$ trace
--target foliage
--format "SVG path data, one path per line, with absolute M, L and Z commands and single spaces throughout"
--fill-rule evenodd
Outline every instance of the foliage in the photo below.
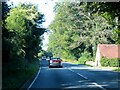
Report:
M 48 58 L 53 57 L 53 56 L 52 52 L 48 52 L 43 50 L 42 51 L 38 53 L 38 57 L 41 58 L 44 56 L 44 57 Z
M 87 62 L 85 61 L 90 61 L 91 59 L 91 54 L 89 52 L 85 51 L 83 51 L 85 52 L 80 55 L 82 55 L 78 60 L 79 63 L 81 64 L 85 64 Z
M 116 2 L 102 2 L 96 3 L 98 2 L 91 2 L 93 3 L 88 3 L 87 8 L 88 11 L 92 14 L 96 13 L 97 12 L 98 13 L 106 19 L 113 27 L 114 28 L 115 28 L 113 31 L 113 36 L 112 34 L 114 42 L 118 44 L 120 44 L 119 40 L 120 42 L 120 33 L 116 31 L 116 28 L 119 32 L 120 30 L 118 30 L 120 26 L 119 17 L 120 19 L 120 4 Z
M 114 71 L 120 72 L 120 67 L 116 68 L 118 69 L 114 69 Z
M 101 58 L 100 62 L 102 66 L 108 67 L 106 66 L 114 67 L 118 67 L 118 59 L 114 58 L 115 59 L 102 58 Z
M 97 44 L 106 44 L 115 43 L 113 39 L 112 38 L 112 32 L 114 28 L 114 26 L 109 22 L 113 22 L 110 20 L 112 20 L 111 15 L 108 15 L 108 13 L 100 13 L 100 14 L 96 11 L 97 12 L 92 12 L 90 8 L 90 5 L 93 4 L 97 5 L 99 8 L 99 4 L 101 5 L 101 3 L 87 3 L 84 2 L 80 3 L 76 3 L 65 2 L 61 3 L 57 3 L 55 7 L 55 18 L 54 20 L 49 26 L 51 33 L 49 37 L 49 44 L 48 51 L 52 51 L 55 56 L 61 56 L 62 58 L 66 58 L 73 59 L 71 58 L 78 59 L 85 50 L 90 53 L 91 53 L 91 56 L 95 56 L 95 55 Z
M 6 26 L 9 31 L 10 32 L 15 34 L 10 38 L 11 44 L 13 44 L 14 47 L 13 47 L 11 51 L 17 54 L 18 55 L 22 55 L 20 54 L 24 53 L 26 54 L 21 56 L 25 56 L 26 59 L 29 59 L 29 61 L 33 60 L 36 56 L 37 58 L 37 54 L 41 48 L 40 46 L 40 42 L 38 41 L 41 41 L 40 37 L 44 32 L 46 30 L 42 29 L 44 28 L 38 27 L 38 24 L 41 24 L 43 16 L 38 12 L 37 11 L 36 7 L 34 5 L 30 4 L 26 5 L 28 4 L 19 4 L 19 6 L 12 9 L 10 11 L 9 15 L 6 20 Z M 41 22 L 37 22 L 40 21 L 39 18 L 40 20 L 41 18 Z
M 9 14 L 7 15 L 9 15 L 5 21 L 6 21 L 6 26 L 8 30 L 8 32 L 13 33 L 13 34 L 9 39 L 9 40 L 12 45 L 13 46 L 10 54 L 12 55 L 13 53 L 13 57 L 10 58 L 13 58 L 14 56 L 14 54 L 23 56 L 27 59 L 31 60 L 35 58 L 36 56 L 37 58 L 37 54 L 41 48 L 40 45 L 40 41 L 41 41 L 40 37 L 45 31 L 46 30 L 38 26 L 38 24 L 41 24 L 43 17 L 43 15 L 39 13 L 34 5 L 30 4 L 20 4 L 16 7 L 11 9 Z
M 112 36 L 114 41 L 116 41 L 116 44 L 120 44 L 120 30 L 118 29 L 114 29 L 113 32 L 113 36 Z
M 76 60 L 70 59 L 62 59 L 63 62 L 68 62 L 74 64 L 78 64 L 80 63 Z
M 5 20 L 7 17 L 7 13 L 9 12 L 10 8 L 7 4 L 6 2 L 2 2 L 2 59 L 4 59 L 3 62 L 4 62 L 8 61 L 10 49 L 11 47 L 10 41 L 8 39 L 12 34 L 13 33 L 8 33 L 8 31 L 5 26 Z
M 44 15 L 39 12 L 38 12 L 37 8 L 34 4 L 30 4 L 24 3 L 25 4 L 20 3 L 15 7 L 10 8 L 7 4 L 8 3 L 3 3 L 2 5 L 3 9 L 1 10 L 3 10 L 2 14 L 4 15 L 2 21 L 3 30 L 2 34 L 2 47 L 3 57 L 2 61 L 3 65 L 3 88 L 9 88 L 13 87 L 13 88 L 18 86 L 26 80 L 35 73 L 35 71 L 39 68 L 37 64 L 39 64 L 39 61 L 37 60 L 38 56 L 38 53 L 42 50 L 41 45 L 42 47 L 42 39 L 41 37 L 44 33 L 46 29 L 42 27 L 41 26 L 42 22 L 44 22 Z M 24 80 L 21 80 L 21 78 L 24 78 Z M 7 75 L 11 74 L 10 75 L 10 76 Z M 35 64 L 36 62 L 36 66 Z M 19 73 L 19 77 L 18 75 Z M 13 73 L 15 74 L 12 74 Z
M 15 69 L 11 71 L 6 69 L 7 70 L 3 70 L 4 73 L 2 74 L 4 75 L 3 78 L 2 82 L 3 81 L 2 83 L 3 87 L 2 85 L 3 89 L 18 89 L 22 87 L 24 83 L 25 84 L 30 78 L 33 78 L 31 77 L 37 73 L 36 70 L 37 72 L 39 67 L 39 63 L 38 59 L 37 61 L 33 63 L 29 63 L 26 68 L 19 69 Z

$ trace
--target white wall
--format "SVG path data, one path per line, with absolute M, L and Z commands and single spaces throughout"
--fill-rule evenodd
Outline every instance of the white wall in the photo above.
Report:
M 99 46 L 97 46 L 97 49 L 95 61 L 95 66 L 101 66 L 100 61 L 101 56 L 99 48 Z

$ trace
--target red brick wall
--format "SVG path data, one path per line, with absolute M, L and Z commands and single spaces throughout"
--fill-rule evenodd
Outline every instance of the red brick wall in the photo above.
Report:
M 98 46 L 100 51 L 101 57 L 112 58 L 120 58 L 120 45 L 110 44 L 99 44 Z

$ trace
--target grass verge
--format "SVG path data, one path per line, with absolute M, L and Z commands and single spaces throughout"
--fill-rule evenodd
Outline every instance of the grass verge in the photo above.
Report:
M 78 64 L 80 63 L 76 60 L 66 59 L 62 59 L 64 63 L 65 62 L 69 62 L 73 64 Z
M 5 71 L 3 74 L 2 86 L 3 90 L 6 89 L 14 89 L 12 88 L 16 89 L 20 89 L 32 76 L 36 73 L 39 68 L 39 61 L 37 61 L 33 63 L 29 63 L 28 67 L 27 67 L 23 69 L 16 69 L 9 71 Z
M 84 64 L 87 66 L 93 67 L 95 67 L 89 64 Z
M 120 72 L 120 66 L 119 68 L 113 69 L 113 71 L 115 71 Z

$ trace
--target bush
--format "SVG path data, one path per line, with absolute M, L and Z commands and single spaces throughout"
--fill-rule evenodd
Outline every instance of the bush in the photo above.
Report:
M 2 71 L 4 72 L 1 74 L 3 74 L 2 87 L 4 89 L 16 89 L 16 90 L 20 88 L 24 85 L 25 82 L 26 84 L 26 80 L 27 81 L 38 71 L 39 67 L 39 61 L 37 61 L 39 60 L 35 61 L 32 63 L 28 63 L 27 67 L 23 68 L 16 69 L 18 68 L 11 69 L 7 69 L 3 68 L 6 69 Z
M 85 64 L 85 63 L 87 60 L 87 58 L 82 56 L 82 58 L 81 56 L 78 60 L 80 64 Z
M 106 66 L 114 67 L 118 67 L 118 59 L 116 58 L 111 59 L 105 58 L 101 58 L 100 63 L 101 63 L 101 67 L 102 66 L 108 67 Z
M 87 62 L 85 61 L 90 61 L 91 59 L 91 54 L 89 52 L 85 51 L 85 52 L 80 55 L 82 55 L 78 60 L 80 64 L 85 64 Z
M 120 67 L 116 69 L 113 70 L 119 72 L 120 72 Z

